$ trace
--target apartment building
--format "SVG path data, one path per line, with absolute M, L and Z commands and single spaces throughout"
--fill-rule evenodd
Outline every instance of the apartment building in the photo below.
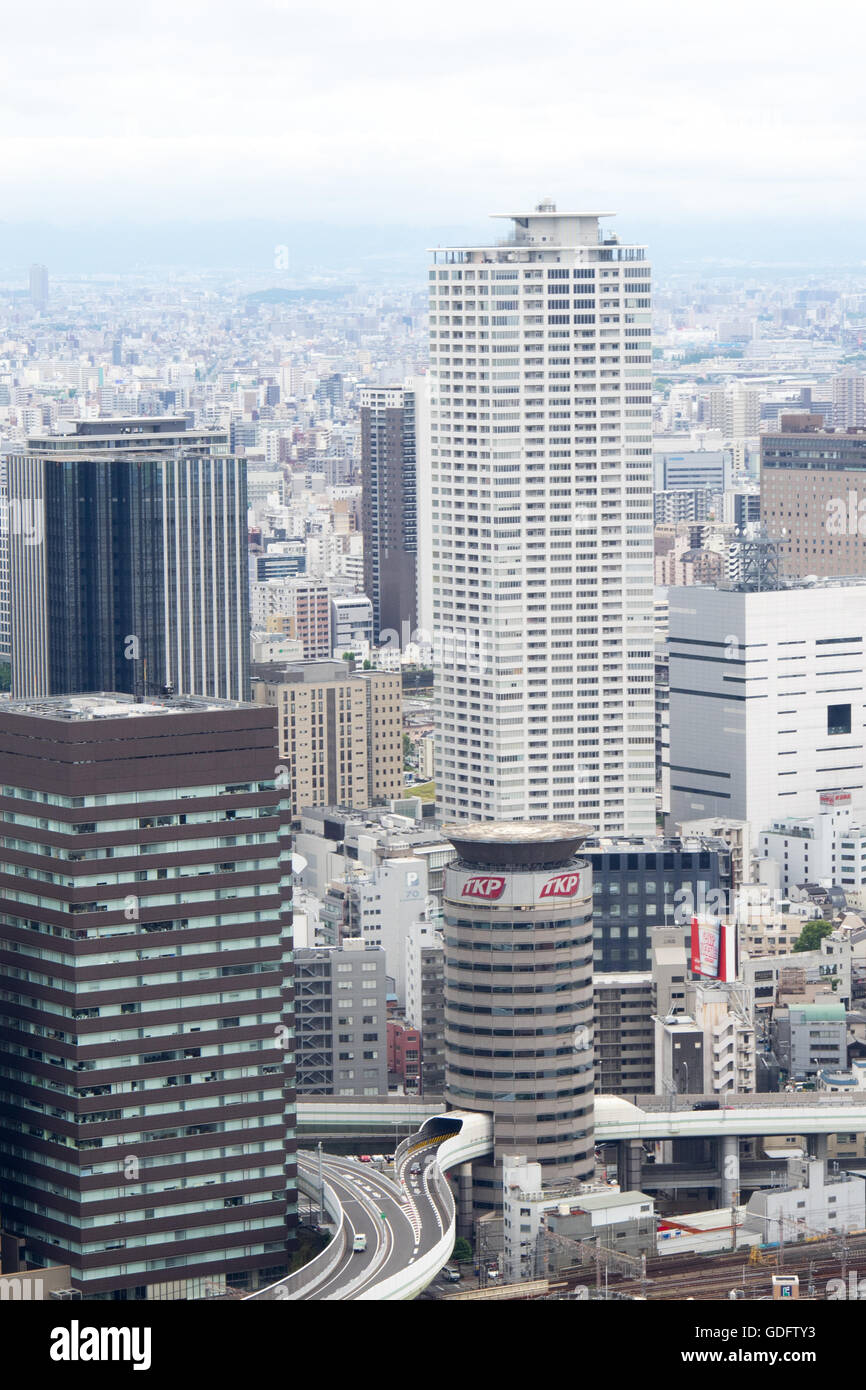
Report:
M 652 580 L 651 284 L 645 250 L 600 229 L 601 213 L 560 213 L 551 202 L 509 216 L 507 236 L 500 243 L 437 249 L 429 271 L 431 392 L 430 446 L 432 577 L 437 725 L 436 799 L 448 820 L 552 819 L 585 821 L 609 833 L 651 833 L 654 827 Z
M 293 817 L 297 818 L 305 807 L 324 806 L 365 807 L 375 801 L 402 796 L 403 784 L 401 677 L 397 674 L 376 671 L 356 672 L 352 663 L 330 659 L 300 662 L 283 668 L 254 667 L 253 698 L 256 702 L 277 707 L 282 775 L 288 787 Z
M 654 1027 L 653 1023 L 654 1003 L 653 979 L 651 972 L 620 973 L 595 973 L 593 981 L 595 1070 L 597 1094 L 602 1095 L 631 1095 L 654 1092 Z

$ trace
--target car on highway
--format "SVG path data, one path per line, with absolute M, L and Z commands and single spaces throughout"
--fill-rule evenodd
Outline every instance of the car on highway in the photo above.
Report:
M 372 1162 L 372 1156 L 368 1154 L 363 1154 L 359 1156 L 359 1161 L 363 1163 L 368 1163 Z
M 353 1253 L 364 1252 L 367 1246 L 367 1234 L 359 1233 L 354 1236 L 352 1248 Z

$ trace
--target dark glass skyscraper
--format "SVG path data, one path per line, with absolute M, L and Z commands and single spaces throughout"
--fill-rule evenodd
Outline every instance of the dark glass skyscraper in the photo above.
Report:
M 75 421 L 73 433 L 30 439 L 24 451 L 10 455 L 8 466 L 12 690 L 19 697 L 77 693 L 101 689 L 148 697 L 170 684 L 177 693 L 244 699 L 248 690 L 249 632 L 245 462 L 230 455 L 227 433 L 217 430 L 190 430 L 184 417 Z
M 416 392 L 398 387 L 372 387 L 361 390 L 362 488 L 362 524 L 364 543 L 364 588 L 373 605 L 374 641 L 384 632 L 397 632 L 401 646 L 406 644 L 418 625 L 417 584 L 417 530 Z

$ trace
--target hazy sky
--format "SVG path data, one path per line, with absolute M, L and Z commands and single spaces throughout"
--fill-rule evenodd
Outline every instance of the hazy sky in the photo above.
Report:
M 728 0 L 511 3 L 507 0 L 442 0 L 423 6 L 408 0 L 316 0 L 315 10 L 291 0 L 82 0 L 38 0 L 5 8 L 0 50 L 0 221 L 279 217 L 340 222 L 470 223 L 491 212 L 518 210 L 546 195 L 565 205 L 621 210 L 630 222 L 678 216 L 856 218 L 866 215 L 863 80 L 864 11 L 850 0 L 822 9 L 801 0 Z

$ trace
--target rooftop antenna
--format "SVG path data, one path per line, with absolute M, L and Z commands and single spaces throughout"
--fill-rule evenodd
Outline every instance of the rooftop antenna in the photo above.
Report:
M 733 588 L 742 592 L 760 592 L 785 588 L 781 573 L 779 540 L 772 538 L 762 529 L 749 535 L 743 528 L 735 538 L 735 542 L 740 548 L 740 578 Z

